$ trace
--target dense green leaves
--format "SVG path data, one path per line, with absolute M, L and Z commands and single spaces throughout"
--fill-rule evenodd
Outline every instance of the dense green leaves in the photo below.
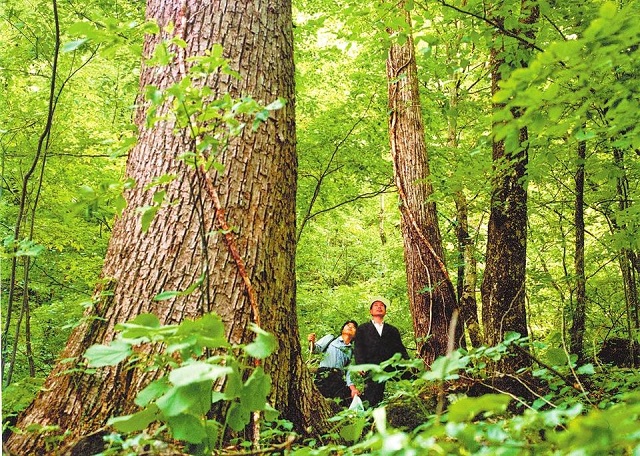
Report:
M 501 416 L 504 397 L 456 397 L 446 415 L 428 418 L 419 430 L 393 429 L 384 416 L 351 418 L 335 434 L 355 443 L 353 449 L 335 446 L 339 452 L 392 454 L 452 453 L 525 453 L 532 444 L 540 453 L 637 453 L 637 398 L 625 390 L 638 387 L 634 372 L 600 368 L 597 356 L 602 340 L 613 335 L 637 340 L 637 327 L 620 274 L 620 252 L 627 249 L 637 257 L 640 241 L 638 135 L 638 2 L 540 1 L 541 14 L 534 55 L 513 54 L 528 64 L 503 81 L 500 92 L 491 100 L 486 65 L 497 27 L 486 21 L 484 1 L 469 2 L 404 2 L 413 17 L 426 136 L 436 199 L 447 248 L 446 263 L 454 280 L 463 261 L 456 250 L 457 208 L 453 198 L 461 191 L 468 199 L 469 239 L 475 242 L 479 279 L 483 273 L 489 182 L 492 177 L 491 140 L 525 126 L 529 129 L 527 301 L 534 354 L 548 367 L 535 366 L 534 377 L 548 382 L 550 393 L 527 404 L 533 408 L 517 416 Z M 114 215 L 125 206 L 120 190 L 135 184 L 120 182 L 126 153 L 136 140 L 129 120 L 137 92 L 142 32 L 158 33 L 158 25 L 143 23 L 141 3 L 110 5 L 99 2 L 59 5 L 63 35 L 57 82 L 57 105 L 44 167 L 42 187 L 30 182 L 26 193 L 29 206 L 39 198 L 32 234 L 13 235 L 24 176 L 31 164 L 45 123 L 53 46 L 50 4 L 5 3 L 0 36 L 7 44 L 0 52 L 0 149 L 2 156 L 2 323 L 6 323 L 11 260 L 18 258 L 13 317 L 3 340 L 4 350 L 17 340 L 15 387 L 4 388 L 3 412 L 23 409 L 56 358 L 72 326 L 77 324 L 98 276 Z M 305 0 L 295 4 L 297 81 L 298 203 L 297 301 L 301 334 L 335 332 L 346 319 L 366 320 L 371 295 L 390 297 L 389 320 L 400 327 L 407 347 L 415 347 L 407 304 L 400 226 L 388 152 L 385 59 L 388 40 L 406 37 L 406 24 L 393 14 L 396 3 Z M 209 353 L 229 350 L 221 320 L 212 315 L 164 328 L 155 316 L 143 315 L 119 326 L 121 338 L 108 346 L 92 346 L 86 353 L 91 368 L 129 361 L 173 368 L 172 373 L 148 385 L 135 400 L 141 412 L 111 420 L 120 432 L 140 431 L 156 420 L 165 420 L 175 438 L 213 448 L 225 429 L 200 415 L 212 403 L 230 402 L 228 426 L 240 430 L 255 410 L 265 411 L 269 378 L 238 360 Z M 206 161 L 203 154 L 225 145 L 207 126 L 222 122 L 235 134 L 247 125 L 257 126 L 285 101 L 222 98 L 206 106 L 207 88 L 194 92 L 192 81 L 218 70 L 237 77 L 225 64 L 221 47 L 194 60 L 193 75 L 165 92 L 149 86 L 145 98 L 156 107 L 168 100 L 176 104 L 175 120 L 201 139 L 196 150 L 181 157 L 189 165 L 219 168 L 213 153 Z M 594 362 L 576 365 L 576 356 L 564 350 L 575 307 L 574 246 L 574 175 L 578 163 L 586 166 L 587 190 L 585 197 L 587 298 L 586 354 Z M 478 373 L 509 351 L 506 345 L 482 347 L 438 359 L 414 384 L 444 384 Z M 261 360 L 277 349 L 276 337 L 254 327 L 255 340 L 236 350 Z M 594 378 L 588 401 L 576 405 L 575 391 L 547 367 Z M 153 184 L 153 205 L 139 209 L 144 229 L 165 201 L 163 187 L 173 179 L 168 174 Z M 34 379 L 30 381 L 24 327 L 15 327 L 24 297 L 29 302 Z M 505 28 L 525 32 L 516 15 L 522 1 L 504 1 L 493 4 L 493 13 L 506 16 Z M 133 352 L 138 342 L 165 342 L 163 355 Z M 167 63 L 172 47 L 160 46 L 148 64 Z M 195 284 L 184 290 L 165 290 L 154 299 L 169 300 L 191 293 Z M 390 382 L 389 391 L 408 395 L 408 384 Z M 332 449 L 296 448 L 298 454 L 328 454 Z M 491 101 L 507 103 L 505 111 L 491 114 Z M 581 141 L 587 148 L 586 158 L 578 160 L 575 151 Z M 395 375 L 371 365 L 371 372 L 386 379 Z M 496 130 L 491 126 L 497 120 L 508 122 Z M 404 31 L 390 37 L 387 27 Z M 173 38 L 171 45 L 184 46 L 183 40 Z M 252 121 L 236 117 L 253 113 Z M 513 121 L 513 108 L 522 114 Z
M 254 324 L 250 327 L 257 337 L 249 345 L 233 347 L 224 339 L 224 328 L 219 316 L 210 313 L 194 320 L 187 319 L 178 325 L 161 325 L 157 317 L 150 314 L 142 314 L 130 321 L 118 325 L 119 335 L 110 345 L 94 345 L 85 352 L 89 367 L 113 366 L 127 359 L 135 367 L 141 369 L 159 369 L 167 372 L 138 393 L 134 402 L 143 409 L 131 415 L 112 418 L 109 423 L 122 433 L 133 433 L 143 431 L 156 422 L 167 423 L 173 438 L 199 445 L 198 455 L 219 445 L 219 430 L 225 426 L 240 432 L 250 421 L 254 412 L 265 412 L 271 420 L 278 414 L 269 404 L 268 399 L 271 389 L 271 379 L 260 366 L 250 369 L 246 357 L 264 359 L 276 349 L 276 338 Z M 221 400 L 229 401 L 225 420 L 221 422 L 207 419 L 212 404 Z M 160 353 L 148 356 L 133 356 L 134 348 L 151 342 L 160 347 Z M 217 349 L 218 355 L 203 358 L 206 349 Z M 241 349 L 244 355 L 236 357 L 233 350 Z M 179 360 L 169 356 L 176 352 L 180 353 Z M 226 385 L 221 392 L 221 384 Z

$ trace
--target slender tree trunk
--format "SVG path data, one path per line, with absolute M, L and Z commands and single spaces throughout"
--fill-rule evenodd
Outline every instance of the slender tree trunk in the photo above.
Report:
M 582 141 L 578 144 L 577 153 L 577 168 L 575 176 L 575 191 L 576 195 L 575 200 L 574 218 L 575 236 L 575 248 L 574 267 L 576 279 L 575 288 L 575 297 L 576 301 L 573 313 L 572 326 L 570 332 L 571 348 L 571 352 L 577 354 L 581 360 L 583 356 L 586 309 L 586 290 L 585 259 L 585 238 L 584 205 L 585 164 L 586 152 L 586 142 Z
M 230 341 L 245 344 L 252 337 L 247 325 L 259 318 L 263 328 L 279 337 L 279 348 L 263 365 L 274 381 L 271 396 L 274 406 L 301 431 L 310 426 L 322 433 L 329 409 L 316 393 L 301 355 L 295 303 L 295 199 L 297 162 L 295 152 L 294 79 L 291 8 L 290 1 L 241 3 L 148 0 L 146 18 L 156 20 L 160 26 L 175 25 L 145 40 L 145 55 L 150 55 L 160 40 L 179 38 L 187 42 L 186 48 L 170 48 L 176 55 L 174 63 L 164 68 L 142 66 L 140 88 L 152 85 L 163 89 L 183 78 L 190 56 L 201 55 L 216 43 L 221 43 L 231 66 L 243 76 L 238 80 L 220 73 L 210 76 L 205 83 L 218 95 L 249 96 L 266 103 L 283 96 L 288 102 L 285 108 L 274 113 L 256 132 L 246 131 L 215 158 L 224 166 L 223 170 L 203 176 L 177 159 L 184 153 L 194 150 L 194 141 L 185 130 L 174 131 L 175 123 L 167 121 L 145 128 L 146 106 L 141 102 L 135 118 L 140 130 L 139 141 L 127 161 L 127 175 L 136 180 L 136 187 L 127 193 L 128 208 L 116 222 L 106 256 L 101 283 L 95 292 L 96 304 L 85 323 L 73 332 L 63 353 L 34 403 L 19 417 L 18 428 L 31 424 L 56 425 L 69 432 L 60 451 L 84 436 L 104 427 L 108 417 L 134 412 L 133 397 L 153 378 L 153 374 L 127 370 L 124 365 L 102 369 L 96 374 L 68 370 L 81 367 L 81 356 L 91 344 L 108 342 L 114 338 L 114 326 L 145 312 L 155 313 L 165 325 L 214 311 L 222 317 Z M 137 208 L 151 204 L 152 192 L 145 187 L 155 179 L 170 173 L 179 177 L 166 185 L 167 199 L 175 203 L 160 209 L 146 232 L 142 232 Z M 6 447 L 16 454 L 44 454 L 44 436 L 12 435 Z M 184 290 L 205 272 L 206 280 L 194 293 L 167 301 L 153 301 L 153 297 L 163 290 Z M 221 232 L 221 219 L 234 228 L 233 232 Z M 241 268 L 228 245 L 234 246 L 243 263 Z M 257 297 L 256 308 L 252 308 L 252 296 Z
M 634 333 L 638 333 L 638 313 L 639 301 L 637 283 L 633 267 L 634 255 L 632 251 L 628 248 L 624 248 L 619 251 L 618 259 L 622 274 L 625 297 L 627 335 L 629 343 L 629 355 L 635 367 L 638 361 L 638 353 L 636 353 L 636 347 Z M 617 179 L 616 189 L 618 201 L 618 209 L 621 211 L 627 211 L 631 205 L 629 197 L 629 184 L 624 162 L 624 154 L 622 150 L 618 148 L 613 148 L 614 162 L 619 172 L 619 176 Z M 614 218 L 614 229 L 618 231 L 626 229 L 625 225 L 617 222 L 617 218 Z
M 477 263 L 475 255 L 475 245 L 473 239 L 470 238 L 468 224 L 467 200 L 463 191 L 458 191 L 454 196 L 456 206 L 457 222 L 456 236 L 458 243 L 458 247 L 462 265 L 458 269 L 458 297 L 461 317 L 470 340 L 472 346 L 477 347 L 483 343 L 478 314 L 478 309 L 476 296 L 477 276 Z
M 454 200 L 456 207 L 456 235 L 458 246 L 459 262 L 457 280 L 457 290 L 461 319 L 472 346 L 481 346 L 482 338 L 478 315 L 478 310 L 476 297 L 477 275 L 477 263 L 475 253 L 475 244 L 469 234 L 468 211 L 467 201 L 464 189 L 459 189 L 454 194 Z M 449 85 L 449 104 L 452 112 L 455 112 L 458 105 L 460 80 L 460 74 L 455 72 L 455 78 Z M 453 150 L 457 150 L 459 146 L 458 139 L 458 128 L 455 116 L 448 116 L 448 146 Z
M 407 41 L 403 44 L 392 43 L 387 61 L 387 69 L 389 100 L 389 130 L 396 185 L 400 196 L 401 222 L 402 226 L 410 308 L 413 316 L 418 355 L 429 365 L 437 356 L 447 354 L 449 326 L 457 306 L 454 289 L 446 269 L 435 203 L 429 199 L 433 192 L 429 177 L 429 168 L 418 88 L 417 71 L 412 35 L 407 32 Z M 454 346 L 459 344 L 462 334 L 462 327 L 456 326 Z M 409 13 L 402 9 L 405 15 L 406 24 L 410 24 Z
M 527 239 L 527 193 L 525 185 L 528 156 L 528 133 L 526 128 L 522 128 L 511 141 L 514 145 L 507 151 L 505 140 L 494 140 L 492 150 L 495 177 L 493 182 L 487 244 L 485 273 L 481 288 L 482 298 L 482 320 L 486 345 L 495 345 L 501 342 L 506 332 L 516 332 L 523 336 L 528 336 L 525 300 L 526 248 Z M 497 35 L 497 41 L 502 44 L 491 49 L 491 57 L 492 93 L 496 93 L 505 70 L 506 63 L 505 54 L 510 51 L 504 47 L 505 38 Z M 520 355 L 502 359 L 496 367 L 505 372 L 512 373 L 523 367 L 530 365 L 530 359 Z M 527 6 L 531 3 L 523 0 L 521 14 L 523 19 L 519 22 L 530 25 L 536 22 L 539 12 L 536 6 Z M 494 17 L 493 20 L 503 28 L 504 17 Z M 505 107 L 500 105 L 494 105 L 494 109 L 499 110 Z
M 38 140 L 38 144 L 35 155 L 29 168 L 23 176 L 18 213 L 13 234 L 15 242 L 19 242 L 23 226 L 31 212 L 31 225 L 30 240 L 33 234 L 33 221 L 37 204 L 37 198 L 32 208 L 27 198 L 31 192 L 30 185 L 32 176 L 38 165 L 42 160 L 42 171 L 44 171 L 44 157 L 48 144 L 48 140 L 53 123 L 56 104 L 56 86 L 58 62 L 60 47 L 60 31 L 57 4 L 56 0 L 52 0 L 53 21 L 54 27 L 52 64 L 49 87 L 47 116 L 43 130 Z M 3 338 L 6 342 L 10 328 L 10 324 L 16 295 L 16 283 L 18 271 L 18 258 L 14 255 L 11 262 L 11 268 L 7 309 L 5 319 L 5 325 L 3 329 Z M 13 370 L 13 364 L 5 380 L 5 370 L 6 354 L 3 347 L 2 356 L 2 374 L 5 385 L 10 383 Z M 28 281 L 24 281 L 23 286 L 23 294 L 28 300 Z M 42 178 L 41 172 L 37 193 L 39 195 Z M 14 345 L 20 342 L 15 340 Z M 24 273 L 28 277 L 28 271 Z M 16 334 L 20 333 L 18 328 Z M 24 303 L 22 309 L 24 310 Z

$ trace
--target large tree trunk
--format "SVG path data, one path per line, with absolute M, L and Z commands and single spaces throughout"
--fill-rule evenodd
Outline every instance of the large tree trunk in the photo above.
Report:
M 507 332 L 517 332 L 524 337 L 528 336 L 525 300 L 525 285 L 527 238 L 527 193 L 525 184 L 528 159 L 528 133 L 526 127 L 516 132 L 517 137 L 511 139 L 511 150 L 506 150 L 505 140 L 494 140 L 492 147 L 492 156 L 495 174 L 493 182 L 487 244 L 485 273 L 481 287 L 482 299 L 482 320 L 486 344 L 491 346 L 500 343 Z M 504 46 L 505 37 L 498 34 L 496 42 L 503 45 L 494 45 L 491 51 L 492 94 L 497 92 L 506 67 L 505 53 L 511 51 Z M 531 363 L 529 358 L 521 355 L 502 359 L 496 367 L 504 372 L 513 373 Z M 539 14 L 538 7 L 525 0 L 522 3 L 521 19 L 520 23 L 530 25 L 536 22 Z M 504 29 L 504 17 L 493 17 L 494 22 Z M 533 39 L 531 28 L 524 33 L 528 38 Z M 504 105 L 494 105 L 495 110 L 503 109 Z M 511 52 L 522 50 L 518 45 Z M 512 112 L 516 117 L 519 112 Z
M 417 71 L 413 40 L 409 32 L 405 44 L 392 43 L 387 61 L 387 69 L 390 117 L 389 122 L 389 133 L 394 166 L 395 181 L 400 197 L 401 221 L 403 236 L 410 308 L 413 318 L 418 354 L 429 366 L 437 356 L 447 354 L 449 327 L 457 304 L 453 286 L 446 269 L 435 203 L 429 199 L 433 192 L 429 177 L 429 168 L 418 88 Z M 457 325 L 453 345 L 457 347 L 462 335 L 462 328 Z M 410 24 L 409 13 L 405 12 L 405 20 Z
M 101 285 L 96 290 L 96 304 L 87 321 L 73 332 L 61 357 L 34 403 L 20 417 L 17 425 L 22 428 L 30 424 L 55 425 L 70 432 L 63 447 L 104 426 L 109 417 L 133 412 L 133 397 L 150 379 L 150 374 L 126 370 L 123 365 L 102 369 L 95 375 L 72 370 L 81 366 L 82 353 L 92 344 L 109 342 L 114 336 L 114 326 L 145 312 L 155 313 L 165 325 L 213 311 L 222 316 L 230 341 L 247 343 L 252 333 L 246 329 L 259 315 L 262 327 L 278 336 L 279 348 L 263 365 L 273 379 L 272 404 L 301 430 L 311 425 L 319 429 L 329 411 L 312 391 L 312 382 L 302 360 L 295 305 L 295 202 L 297 162 L 295 152 L 294 84 L 291 7 L 290 0 L 243 3 L 148 0 L 146 16 L 164 26 L 173 23 L 176 28 L 146 38 L 145 52 L 148 56 L 161 40 L 176 37 L 186 40 L 186 49 L 174 48 L 175 60 L 169 67 L 142 67 L 140 89 L 150 84 L 164 89 L 182 78 L 189 66 L 187 56 L 201 55 L 216 43 L 221 43 L 233 69 L 243 75 L 240 80 L 216 73 L 205 82 L 219 95 L 228 92 L 235 96 L 247 95 L 266 103 L 283 96 L 288 102 L 254 133 L 246 131 L 216 158 L 225 170 L 204 176 L 177 159 L 195 145 L 186 130 L 174 131 L 174 122 L 162 122 L 150 129 L 145 127 L 146 106 L 140 107 L 135 118 L 140 130 L 139 142 L 128 158 L 127 175 L 137 180 L 135 188 L 126 194 L 128 206 L 115 226 L 103 268 Z M 156 177 L 172 173 L 179 177 L 166 186 L 168 200 L 176 201 L 158 212 L 147 232 L 142 232 L 137 208 L 151 204 L 152 191 L 144 188 Z M 15 454 L 45 454 L 45 439 L 28 434 L 13 434 L 6 447 Z M 164 290 L 184 290 L 206 272 L 204 284 L 193 294 L 167 301 L 152 301 L 153 296 Z M 234 243 L 244 264 L 246 278 L 228 249 L 228 240 Z M 257 310 L 253 313 L 246 282 L 251 284 L 257 297 Z M 222 216 L 237 235 L 224 235 L 219 229 Z M 218 196 L 224 212 L 217 210 L 211 191 Z M 205 188 L 207 179 L 214 187 Z

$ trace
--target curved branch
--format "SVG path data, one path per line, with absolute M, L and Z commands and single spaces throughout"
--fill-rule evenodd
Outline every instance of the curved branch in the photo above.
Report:
M 515 39 L 519 41 L 527 47 L 543 53 L 544 50 L 532 42 L 521 36 L 517 33 L 506 29 L 503 25 L 496 22 L 485 16 L 465 10 L 454 5 L 449 4 L 444 0 L 439 0 L 439 3 L 443 6 L 454 10 L 462 14 L 476 18 L 486 23 L 495 28 L 505 35 Z M 426 8 L 426 4 L 422 6 Z

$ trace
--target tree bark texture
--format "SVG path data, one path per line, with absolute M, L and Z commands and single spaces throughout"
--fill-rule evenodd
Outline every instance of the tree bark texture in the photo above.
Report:
M 429 177 L 429 168 L 418 88 L 417 70 L 412 37 L 408 34 L 407 42 L 401 44 L 395 43 L 391 45 L 387 61 L 388 94 L 389 98 L 389 129 L 391 149 L 394 165 L 395 181 L 399 195 L 410 308 L 412 313 L 418 354 L 429 366 L 436 357 L 447 354 L 449 342 L 449 327 L 457 307 L 454 288 L 446 269 L 435 203 L 428 200 L 433 192 Z M 462 327 L 456 326 L 453 345 L 457 347 L 462 335 Z M 405 12 L 407 24 L 411 23 L 409 14 Z
M 123 365 L 98 370 L 95 375 L 71 370 L 81 367 L 82 354 L 93 343 L 107 343 L 114 338 L 114 326 L 147 312 L 156 314 L 164 324 L 172 324 L 213 311 L 222 317 L 230 342 L 247 343 L 253 336 L 247 325 L 259 319 L 262 328 L 277 335 L 280 346 L 263 364 L 273 381 L 271 399 L 275 407 L 300 430 L 310 426 L 320 428 L 330 409 L 319 402 L 301 355 L 295 304 L 295 203 L 297 162 L 295 150 L 294 78 L 291 5 L 289 0 L 244 2 L 188 0 L 148 0 L 146 18 L 156 20 L 160 26 L 175 25 L 145 39 L 144 50 L 149 57 L 159 41 L 179 37 L 187 43 L 186 49 L 170 46 L 176 57 L 168 67 L 142 66 L 140 89 L 150 84 L 164 89 L 182 78 L 189 66 L 188 57 L 205 54 L 214 44 L 221 43 L 232 68 L 242 74 L 239 80 L 220 73 L 210 76 L 206 82 L 218 95 L 228 93 L 235 97 L 247 95 L 267 104 L 279 97 L 287 99 L 286 108 L 277 111 L 255 132 L 246 131 L 216 158 L 225 167 L 221 172 L 210 172 L 209 177 L 224 212 L 218 211 L 203 182 L 203 176 L 176 158 L 193 148 L 193 140 L 185 130 L 174 131 L 174 122 L 165 120 L 149 130 L 144 125 L 149 106 L 141 102 L 135 117 L 140 130 L 139 141 L 127 160 L 127 176 L 136 179 L 136 187 L 126 194 L 128 206 L 114 227 L 99 285 L 95 291 L 96 305 L 86 321 L 73 332 L 63 353 L 34 403 L 19 417 L 18 426 L 23 428 L 30 424 L 55 425 L 70 432 L 59 452 L 81 437 L 104 427 L 109 417 L 135 412 L 133 397 L 154 375 L 125 369 Z M 151 204 L 153 190 L 144 189 L 154 178 L 170 173 L 179 177 L 166 186 L 168 200 L 175 202 L 159 210 L 147 232 L 142 232 L 137 208 Z M 6 446 L 14 454 L 55 454 L 39 436 L 13 434 Z M 220 232 L 220 214 L 233 229 L 232 241 L 243 261 L 246 275 L 257 296 L 257 313 L 252 311 L 247 284 L 228 247 L 229 237 Z M 205 284 L 190 295 L 166 301 L 153 301 L 152 297 L 165 290 L 185 290 L 206 272 Z
M 527 239 L 527 192 L 525 183 L 528 163 L 528 133 L 526 127 L 518 131 L 518 137 L 512 140 L 511 150 L 506 150 L 505 140 L 494 140 L 492 147 L 492 158 L 494 165 L 494 179 L 492 183 L 492 192 L 484 277 L 481 287 L 482 301 L 482 320 L 486 344 L 492 346 L 501 342 L 506 332 L 516 332 L 524 337 L 528 336 L 525 300 L 525 286 Z M 491 60 L 492 94 L 497 92 L 499 82 L 503 77 L 507 65 L 505 57 L 507 52 L 517 52 L 504 47 L 505 37 L 498 35 L 496 39 L 497 43 L 491 50 Z M 531 364 L 530 358 L 520 355 L 507 358 L 503 358 L 496 367 L 507 373 L 512 373 Z M 536 6 L 525 0 L 521 3 L 521 24 L 528 26 L 536 22 L 539 12 Z M 494 17 L 493 21 L 504 27 L 504 17 Z M 525 30 L 524 35 L 532 40 L 531 28 Z M 494 105 L 495 110 L 504 109 L 503 105 Z M 519 112 L 512 112 L 516 117 Z M 526 61 L 519 64 L 526 65 Z

